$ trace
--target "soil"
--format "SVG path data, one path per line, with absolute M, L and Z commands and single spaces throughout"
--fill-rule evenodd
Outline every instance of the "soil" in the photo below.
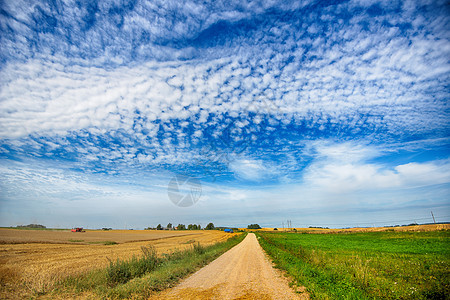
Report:
M 262 249 L 257 240 L 255 234 L 249 233 L 245 239 L 239 244 L 205 267 L 201 269 L 183 281 L 177 286 L 154 297 L 154 299 L 309 299 L 308 295 L 302 288 L 298 288 L 296 292 L 290 288 L 288 280 L 282 275 L 280 271 L 273 268 L 272 264 Z

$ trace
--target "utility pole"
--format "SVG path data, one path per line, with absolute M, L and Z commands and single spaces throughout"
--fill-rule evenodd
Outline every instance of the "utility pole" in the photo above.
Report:
M 435 225 L 436 223 L 435 218 L 432 211 L 431 212 L 432 217 L 433 219 Z

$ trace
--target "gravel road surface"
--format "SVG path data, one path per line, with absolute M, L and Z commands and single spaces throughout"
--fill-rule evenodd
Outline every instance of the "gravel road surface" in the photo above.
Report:
M 245 239 L 239 244 L 225 253 L 213 262 L 198 271 L 183 281 L 177 286 L 160 294 L 156 299 L 310 299 L 306 293 L 296 293 L 289 287 L 287 279 L 281 275 L 280 271 L 273 268 L 271 263 L 257 241 L 255 234 L 249 233 Z

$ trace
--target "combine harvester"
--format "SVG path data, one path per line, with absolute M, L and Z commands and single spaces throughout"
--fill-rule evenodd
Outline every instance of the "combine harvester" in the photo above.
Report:
M 82 227 L 80 228 L 74 228 L 70 231 L 73 232 L 85 232 Z

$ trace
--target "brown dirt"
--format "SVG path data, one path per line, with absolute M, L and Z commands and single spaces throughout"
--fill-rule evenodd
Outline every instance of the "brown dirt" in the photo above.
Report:
M 160 294 L 153 299 L 310 299 L 306 293 L 295 293 L 289 286 L 287 279 L 282 276 L 281 272 L 273 268 L 271 263 L 263 251 L 258 242 L 255 234 L 249 233 L 247 237 L 239 244 L 202 269 L 183 281 L 176 287 Z
M 53 231 L 20 230 L 2 229 L 0 233 L 0 258 L 0 299 L 24 299 L 37 292 L 51 289 L 57 280 L 73 275 L 77 275 L 93 269 L 99 269 L 108 265 L 108 258 L 114 260 L 118 258 L 125 259 L 130 258 L 134 255 L 141 255 L 141 246 L 153 245 L 159 254 L 165 253 L 178 249 L 184 249 L 188 247 L 192 247 L 192 243 L 197 242 L 205 246 L 228 239 L 231 235 L 217 230 L 207 231 L 124 231 L 88 231 L 84 233 L 77 233 Z M 90 242 L 105 241 L 115 241 L 121 244 L 113 245 L 70 243 L 67 238 L 78 239 Z M 134 240 L 146 240 L 139 242 L 130 242 Z M 5 243 L 7 239 L 14 243 Z M 50 243 L 42 243 L 43 240 Z M 23 243 L 26 239 L 27 243 Z

